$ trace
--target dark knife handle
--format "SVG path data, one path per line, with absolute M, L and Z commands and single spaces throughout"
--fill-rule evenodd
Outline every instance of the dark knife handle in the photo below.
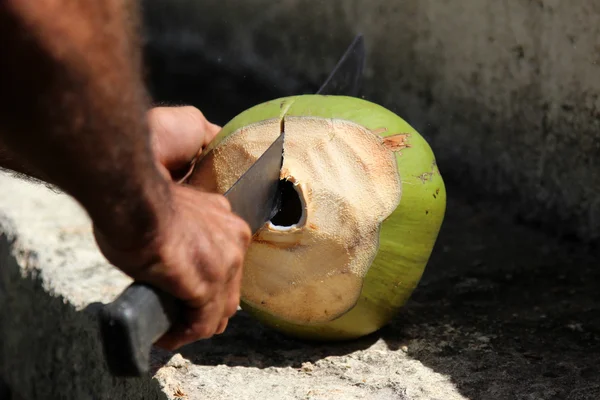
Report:
M 103 307 L 99 313 L 101 333 L 105 357 L 110 371 L 113 375 L 122 377 L 141 376 L 149 372 L 150 366 L 150 353 L 152 345 L 167 332 L 180 315 L 182 306 L 176 298 L 148 285 L 135 282 L 128 287 L 117 299 Z

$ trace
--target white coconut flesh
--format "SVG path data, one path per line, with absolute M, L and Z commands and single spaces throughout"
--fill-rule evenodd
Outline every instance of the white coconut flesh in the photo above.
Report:
M 394 153 L 383 142 L 381 137 L 362 126 L 349 121 L 314 117 L 286 117 L 282 120 L 274 119 L 258 122 L 239 129 L 227 137 L 203 162 L 192 178 L 192 183 L 223 193 L 248 169 L 279 135 L 283 125 L 285 129 L 284 155 L 281 175 L 284 185 L 282 210 L 254 236 L 245 260 L 241 298 L 249 304 L 283 320 L 303 324 L 326 322 L 341 316 L 355 305 L 361 293 L 363 279 L 378 251 L 380 225 L 398 206 L 401 195 L 401 184 Z

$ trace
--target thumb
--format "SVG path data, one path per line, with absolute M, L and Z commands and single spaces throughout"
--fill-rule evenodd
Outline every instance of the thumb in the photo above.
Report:
M 147 115 L 149 127 L 152 139 L 152 148 L 156 160 L 170 171 L 175 171 L 187 167 L 190 163 L 214 138 L 221 128 L 209 122 L 200 110 L 191 106 L 181 107 L 157 107 L 150 110 Z

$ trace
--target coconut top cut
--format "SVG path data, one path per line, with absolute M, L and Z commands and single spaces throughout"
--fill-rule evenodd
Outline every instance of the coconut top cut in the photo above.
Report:
M 280 177 L 283 182 L 283 209 L 254 236 L 245 260 L 241 298 L 251 305 L 283 320 L 304 324 L 327 322 L 339 317 L 354 306 L 361 293 L 363 279 L 378 251 L 380 225 L 398 206 L 401 196 L 401 183 L 394 153 L 384 143 L 381 137 L 362 126 L 347 120 L 307 116 L 286 116 L 253 123 L 239 128 L 222 141 L 203 159 L 191 178 L 190 183 L 223 194 L 258 159 L 284 129 L 285 133 L 283 164 Z

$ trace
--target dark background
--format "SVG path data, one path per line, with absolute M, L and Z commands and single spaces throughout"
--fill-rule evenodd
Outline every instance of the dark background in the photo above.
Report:
M 393 351 L 406 344 L 411 356 L 437 371 L 450 376 L 464 395 L 474 399 L 522 399 L 591 400 L 600 398 L 600 305 L 598 254 L 589 246 L 539 229 L 530 222 L 526 224 L 505 214 L 511 199 L 483 195 L 478 191 L 471 191 L 455 177 L 444 174 L 448 195 L 447 216 L 423 280 L 407 305 L 389 327 L 376 334 L 384 339 Z M 199 48 L 183 42 L 168 46 L 149 33 L 157 28 L 147 24 L 144 44 L 147 84 L 156 103 L 195 105 L 210 119 L 221 126 L 240 112 L 258 103 L 282 96 L 314 92 L 318 87 L 301 81 L 290 90 L 258 78 L 250 71 L 244 72 L 202 54 Z M 263 353 L 266 359 L 278 359 L 277 345 L 283 343 L 287 346 L 306 346 L 306 358 L 311 359 L 311 354 L 325 354 L 339 350 L 288 342 L 270 331 L 261 329 L 242 314 L 235 317 L 225 335 L 214 340 L 199 343 L 185 354 L 192 359 L 196 353 L 218 365 L 224 352 L 244 331 L 256 352 Z M 285 365 L 300 364 L 305 358 L 285 361 Z
M 565 399 L 576 400 L 600 398 L 600 302 L 598 257 L 590 247 L 506 217 L 504 211 L 511 204 L 501 204 L 507 199 L 487 197 L 467 190 L 450 176 L 445 176 L 448 194 L 448 211 L 439 239 L 422 281 L 409 303 L 391 325 L 377 334 L 384 338 L 392 350 L 408 344 L 410 355 L 437 371 L 451 376 L 463 394 L 474 399 Z M 222 125 L 240 112 L 256 104 L 279 96 L 313 92 L 317 88 L 309 84 L 298 86 L 298 92 L 287 92 L 270 83 L 262 82 L 251 75 L 230 72 L 228 67 L 206 57 L 192 48 L 178 47 L 165 48 L 149 40 L 146 44 L 146 61 L 149 87 L 155 100 L 175 104 L 191 104 L 201 109 L 209 119 Z M 256 328 L 246 317 L 238 315 L 225 335 L 210 342 L 199 343 L 185 354 L 188 358 L 201 353 L 204 360 L 210 359 L 213 346 L 221 351 L 233 340 L 239 340 L 240 332 L 252 332 L 253 349 L 268 358 L 278 352 L 272 334 Z M 287 366 L 305 360 L 285 360 Z M 215 365 L 222 361 L 220 352 L 214 359 Z M 306 355 L 315 349 L 307 346 Z M 320 353 L 333 351 L 319 348 Z
M 156 42 L 151 40 L 152 35 L 146 34 L 144 58 L 146 69 L 146 80 L 150 93 L 156 103 L 192 105 L 200 109 L 210 121 L 222 126 L 239 113 L 259 103 L 279 97 L 301 93 L 309 93 L 318 89 L 308 84 L 301 88 L 299 92 L 287 92 L 270 83 L 260 81 L 249 73 L 248 75 L 241 75 L 230 71 L 227 66 L 205 56 L 196 48 L 188 47 L 183 43 L 177 46 L 167 48 Z M 153 28 L 148 25 L 147 30 Z

